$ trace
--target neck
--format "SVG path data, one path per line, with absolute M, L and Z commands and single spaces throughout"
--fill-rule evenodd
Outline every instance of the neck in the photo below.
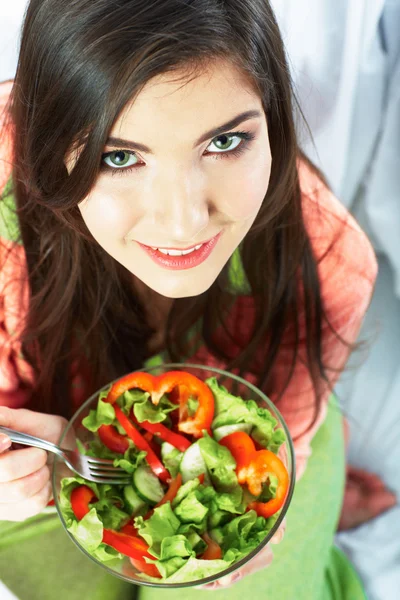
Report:
M 153 337 L 149 340 L 149 352 L 154 352 L 162 350 L 165 345 L 165 336 L 168 317 L 172 308 L 174 300 L 161 295 L 150 288 L 140 280 L 133 276 L 133 284 L 135 293 L 139 298 L 145 311 L 147 321 L 151 326 L 154 331 Z

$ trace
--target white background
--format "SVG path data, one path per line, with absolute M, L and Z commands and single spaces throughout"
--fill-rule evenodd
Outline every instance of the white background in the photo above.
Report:
M 400 71 L 399 63 L 400 43 L 400 0 L 272 0 L 287 48 L 297 94 L 313 134 L 316 148 L 304 137 L 303 144 L 311 157 L 321 166 L 336 193 L 357 217 L 373 241 L 379 256 L 380 270 L 375 295 L 361 336 L 376 334 L 376 340 L 366 361 L 361 368 L 344 376 L 337 388 L 342 404 L 352 423 L 352 435 L 349 460 L 354 464 L 380 473 L 388 485 L 400 495 Z M 364 580 L 369 600 L 398 600 L 400 585 L 400 506 L 353 532 L 338 535 L 338 542 L 348 553 Z M 0 81 L 14 77 L 16 66 L 19 28 L 26 4 L 25 0 L 0 0 Z M 1 600 L 13 600 L 0 587 Z

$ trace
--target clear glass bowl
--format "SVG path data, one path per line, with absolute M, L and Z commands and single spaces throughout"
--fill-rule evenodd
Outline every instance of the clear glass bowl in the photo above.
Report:
M 254 385 L 235 375 L 215 368 L 204 366 L 180 363 L 181 364 L 166 364 L 140 370 L 156 376 L 172 370 L 181 370 L 191 373 L 203 381 L 210 377 L 216 377 L 218 382 L 223 385 L 233 394 L 241 397 L 245 400 L 255 400 L 260 407 L 268 408 L 278 422 L 277 427 L 284 430 L 286 438 L 279 451 L 279 456 L 284 463 L 288 471 L 290 479 L 289 488 L 285 502 L 273 527 L 266 535 L 262 542 L 251 552 L 240 560 L 232 564 L 225 569 L 211 576 L 183 583 L 156 583 L 148 580 L 133 566 L 128 558 L 118 562 L 116 566 L 107 565 L 99 561 L 89 554 L 68 530 L 59 502 L 59 498 L 62 478 L 76 475 L 55 455 L 53 471 L 53 493 L 58 513 L 66 532 L 75 543 L 89 558 L 111 574 L 134 584 L 162 588 L 182 588 L 203 585 L 214 581 L 234 572 L 242 567 L 253 558 L 266 546 L 279 527 L 287 511 L 293 494 L 295 479 L 295 464 L 293 444 L 287 427 L 281 415 L 273 403 L 258 389 Z M 88 414 L 90 410 L 96 407 L 100 390 L 88 399 L 75 414 L 69 423 L 60 440 L 60 446 L 66 445 L 71 448 L 71 441 L 77 438 L 85 444 L 95 438 L 94 434 L 84 428 L 81 423 Z

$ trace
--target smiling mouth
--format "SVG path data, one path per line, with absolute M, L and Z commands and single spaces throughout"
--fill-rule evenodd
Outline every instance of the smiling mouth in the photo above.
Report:
M 215 236 L 207 241 L 194 246 L 182 249 L 174 248 L 162 248 L 145 245 L 137 242 L 140 247 L 160 266 L 166 269 L 173 270 L 183 270 L 192 268 L 199 265 L 207 259 L 213 250 L 219 239 L 222 234 L 222 231 Z
M 183 250 L 168 248 L 169 249 L 162 248 L 152 247 L 152 249 L 162 253 L 163 254 L 170 256 L 184 256 L 192 253 L 198 250 L 205 244 L 203 243 L 200 244 L 187 249 L 181 249 Z

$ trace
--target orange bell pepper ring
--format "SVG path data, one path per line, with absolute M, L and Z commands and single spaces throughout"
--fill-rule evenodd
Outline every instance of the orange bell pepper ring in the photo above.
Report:
M 261 502 L 255 501 L 250 503 L 246 510 L 255 510 L 259 516 L 267 518 L 276 513 L 284 504 L 289 486 L 289 475 L 285 466 L 278 456 L 272 452 L 266 449 L 256 450 L 255 445 L 251 437 L 246 432 L 235 432 L 221 439 L 219 443 L 229 449 L 237 464 L 236 471 L 239 483 L 246 484 L 251 494 L 258 497 L 262 491 L 262 484 L 266 482 L 271 474 L 278 478 L 278 485 L 275 498 L 265 502 Z
M 137 388 L 149 393 L 153 404 L 157 405 L 164 394 L 173 392 L 179 401 L 180 407 L 180 419 L 178 425 L 179 431 L 192 435 L 197 438 L 201 437 L 204 429 L 209 432 L 214 415 L 214 397 L 209 387 L 194 375 L 181 371 L 171 371 L 156 377 L 144 372 L 135 372 L 125 376 L 112 385 L 105 401 L 114 404 L 119 396 L 129 389 Z M 186 414 L 185 407 L 190 396 L 195 397 L 198 401 L 198 407 L 196 413 L 191 417 Z

